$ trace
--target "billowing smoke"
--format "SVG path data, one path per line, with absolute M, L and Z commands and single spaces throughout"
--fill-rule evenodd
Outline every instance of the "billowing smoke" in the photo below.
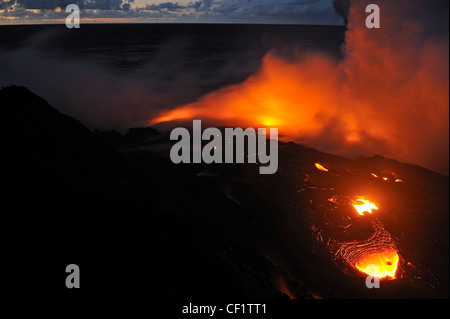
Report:
M 162 112 L 152 123 L 196 117 L 213 119 L 222 124 L 230 124 L 277 127 L 286 140 L 292 140 L 339 155 L 354 156 L 380 154 L 403 161 L 418 164 L 448 174 L 449 114 L 448 6 L 439 1 L 433 4 L 423 1 L 377 1 L 381 10 L 381 29 L 370 29 L 366 27 L 366 6 L 374 1 L 351 1 L 348 7 L 348 23 L 344 49 L 344 58 L 340 61 L 312 52 L 303 55 L 293 61 L 284 59 L 272 53 L 265 57 L 261 70 L 242 84 L 231 86 L 205 96 L 197 102 L 182 106 L 170 112 Z M 347 6 L 343 1 L 336 4 L 336 8 L 345 14 Z
M 157 58 L 150 67 L 154 76 L 142 77 L 132 74 L 114 74 L 105 68 L 90 62 L 81 62 L 70 58 L 65 59 L 50 57 L 31 45 L 17 50 L 0 54 L 0 86 L 15 84 L 25 86 L 44 98 L 52 105 L 60 111 L 75 117 L 90 128 L 123 130 L 128 126 L 137 125 L 153 115 L 158 109 L 179 104 L 195 96 L 197 80 L 193 77 L 180 75 L 169 80 L 165 80 L 158 77 L 160 69 Z M 175 85 L 184 89 L 171 93 Z M 40 34 L 36 41 L 44 35 Z
M 346 25 L 348 24 L 348 18 L 350 6 L 350 0 L 334 0 L 333 3 L 334 8 L 336 12 L 342 16 Z
M 142 68 L 141 74 L 127 73 L 113 74 L 108 70 L 89 62 L 45 55 L 39 49 L 46 40 L 43 33 L 19 49 L 0 53 L 0 85 L 24 85 L 45 98 L 61 111 L 76 117 L 91 128 L 110 129 L 124 129 L 131 126 L 196 118 L 207 119 L 219 126 L 277 126 L 281 137 L 327 152 L 351 157 L 377 154 L 420 165 L 448 175 L 449 125 L 449 92 L 448 1 L 334 1 L 335 7 L 348 21 L 342 60 L 314 51 L 303 51 L 292 58 L 292 54 L 280 56 L 280 50 L 274 50 L 265 56 L 260 66 L 260 60 L 236 60 L 214 70 L 214 79 L 189 67 L 184 56 L 177 56 L 177 52 L 187 52 L 189 48 L 184 39 L 176 39 L 164 45 L 158 54 Z M 381 8 L 381 29 L 366 28 L 366 4 L 376 2 Z M 254 74 L 245 81 L 208 93 L 213 86 L 220 87 L 230 78 L 239 78 L 244 74 Z

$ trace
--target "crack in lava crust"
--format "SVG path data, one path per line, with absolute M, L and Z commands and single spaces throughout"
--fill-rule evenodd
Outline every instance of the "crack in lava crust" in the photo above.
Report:
M 374 224 L 375 232 L 371 237 L 364 241 L 357 241 L 341 243 L 335 255 L 360 271 L 378 278 L 384 278 L 395 279 L 399 258 L 398 251 L 391 234 L 378 222 Z

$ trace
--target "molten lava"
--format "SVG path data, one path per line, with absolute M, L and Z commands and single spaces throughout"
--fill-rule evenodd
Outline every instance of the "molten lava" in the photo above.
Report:
M 355 204 L 353 204 L 354 209 L 355 208 L 359 215 L 364 215 L 365 212 L 367 212 L 370 214 L 371 214 L 373 209 L 378 210 L 378 207 L 374 204 L 369 201 L 362 198 L 358 198 L 360 199 L 357 199 Z
M 319 170 L 324 172 L 328 172 L 328 169 L 321 165 L 322 164 L 316 163 L 315 164 L 316 168 Z
M 375 252 L 361 258 L 355 265 L 358 270 L 374 277 L 380 278 L 384 278 L 388 277 L 394 280 L 396 272 L 399 258 L 397 251 L 393 250 L 385 250 L 387 251 Z
M 343 260 L 356 269 L 366 274 L 379 278 L 384 278 L 395 279 L 395 275 L 397 270 L 399 258 L 398 250 L 396 246 L 395 241 L 392 236 L 379 221 L 373 221 L 374 232 L 368 239 L 361 241 L 353 241 L 341 243 L 336 255 L 341 257 Z

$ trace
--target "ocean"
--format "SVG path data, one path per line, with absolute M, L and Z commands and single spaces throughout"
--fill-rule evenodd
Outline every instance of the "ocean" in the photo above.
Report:
M 193 101 L 210 92 L 229 85 L 242 82 L 258 70 L 264 57 L 269 51 L 292 60 L 312 50 L 340 59 L 345 30 L 345 26 L 273 25 L 198 24 L 87 24 L 78 29 L 68 29 L 63 25 L 42 25 L 0 26 L 0 86 L 23 85 L 45 98 L 61 111 L 78 118 L 91 128 L 110 129 L 121 129 L 138 124 L 149 116 L 148 110 L 172 108 Z M 124 104 L 128 104 L 127 114 L 123 115 Z M 108 104 L 99 108 L 102 103 Z

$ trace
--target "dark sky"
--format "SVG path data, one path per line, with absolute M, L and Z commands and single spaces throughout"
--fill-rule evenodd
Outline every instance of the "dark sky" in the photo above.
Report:
M 207 22 L 230 23 L 278 23 L 301 24 L 343 24 L 343 20 L 334 12 L 332 0 L 198 0 L 177 0 L 173 1 L 157 0 L 0 0 L 0 24 L 51 23 L 63 23 L 68 14 L 64 11 L 68 4 L 76 4 L 80 7 L 82 23 L 99 22 L 190 22 L 196 23 Z

